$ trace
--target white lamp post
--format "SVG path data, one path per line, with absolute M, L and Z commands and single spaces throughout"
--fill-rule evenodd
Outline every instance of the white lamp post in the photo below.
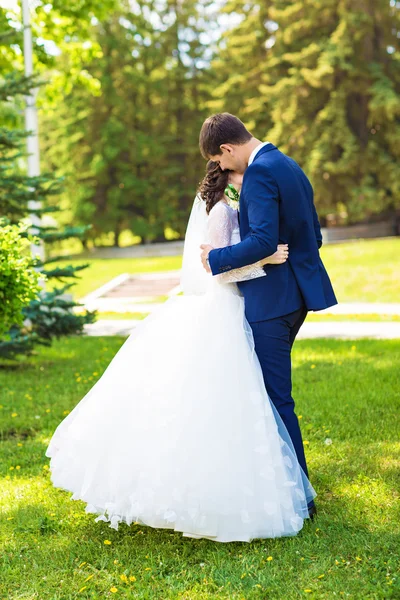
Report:
M 27 147 L 28 155 L 27 160 L 28 176 L 36 176 L 40 175 L 39 145 L 38 132 L 38 123 L 36 105 L 37 88 L 31 90 L 30 95 L 25 96 L 25 123 L 26 129 L 32 132 L 27 138 Z M 24 45 L 24 55 L 25 75 L 30 77 L 33 73 L 32 46 L 32 34 L 30 22 L 30 13 L 29 0 L 22 0 L 23 33 Z M 41 260 L 44 260 L 44 245 L 42 241 L 37 245 L 32 245 L 31 250 L 34 255 L 38 254 Z M 33 227 L 41 225 L 41 218 L 35 214 L 30 215 Z M 32 200 L 29 203 L 29 209 L 37 209 L 41 207 L 40 202 Z

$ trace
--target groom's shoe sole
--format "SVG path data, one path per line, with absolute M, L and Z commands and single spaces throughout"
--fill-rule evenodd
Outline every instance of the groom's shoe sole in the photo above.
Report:
M 317 509 L 315 505 L 309 508 L 309 516 L 312 522 L 317 514 Z

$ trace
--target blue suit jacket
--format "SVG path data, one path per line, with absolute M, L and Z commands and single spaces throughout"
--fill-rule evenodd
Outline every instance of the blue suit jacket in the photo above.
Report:
M 309 310 L 321 310 L 337 303 L 331 283 L 319 254 L 322 238 L 320 227 L 313 199 L 313 189 L 306 175 L 295 161 L 281 152 L 272 143 L 260 148 L 253 161 L 245 171 L 240 198 L 240 224 L 241 242 L 235 245 L 212 250 L 209 255 L 210 267 L 214 275 L 256 262 L 275 253 L 278 243 L 289 243 L 289 259 L 282 265 L 266 265 L 264 269 L 267 276 L 238 283 L 245 299 L 246 316 L 249 322 L 261 321 L 289 314 L 304 305 Z

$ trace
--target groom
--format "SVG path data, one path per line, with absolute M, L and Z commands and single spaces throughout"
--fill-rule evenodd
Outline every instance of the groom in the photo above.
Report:
M 278 244 L 289 244 L 289 259 L 281 265 L 264 265 L 267 276 L 238 283 L 245 300 L 245 312 L 253 332 L 256 352 L 260 362 L 268 394 L 279 413 L 292 440 L 299 463 L 308 477 L 302 437 L 292 395 L 291 368 L 291 350 L 296 336 L 309 310 L 317 311 L 333 305 L 337 302 L 330 280 L 319 255 L 322 239 L 320 227 L 313 200 L 313 189 L 306 175 L 295 161 L 281 152 L 271 143 L 257 140 L 238 118 L 228 113 L 210 116 L 202 126 L 199 143 L 203 157 L 218 162 L 222 170 L 230 170 L 244 174 L 239 205 L 241 243 L 218 249 L 203 244 L 201 257 L 205 269 L 215 275 L 256 262 L 276 252 Z M 311 519 L 317 513 L 313 500 L 308 506 Z

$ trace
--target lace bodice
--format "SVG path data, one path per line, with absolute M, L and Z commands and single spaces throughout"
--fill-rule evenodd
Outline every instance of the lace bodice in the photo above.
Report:
M 220 248 L 239 243 L 241 241 L 240 234 L 237 211 L 224 201 L 222 200 L 213 206 L 209 214 L 207 223 L 208 239 L 209 244 L 216 248 Z M 222 273 L 215 276 L 219 281 L 225 283 L 243 281 L 260 277 L 267 276 L 260 261 L 256 263 Z

